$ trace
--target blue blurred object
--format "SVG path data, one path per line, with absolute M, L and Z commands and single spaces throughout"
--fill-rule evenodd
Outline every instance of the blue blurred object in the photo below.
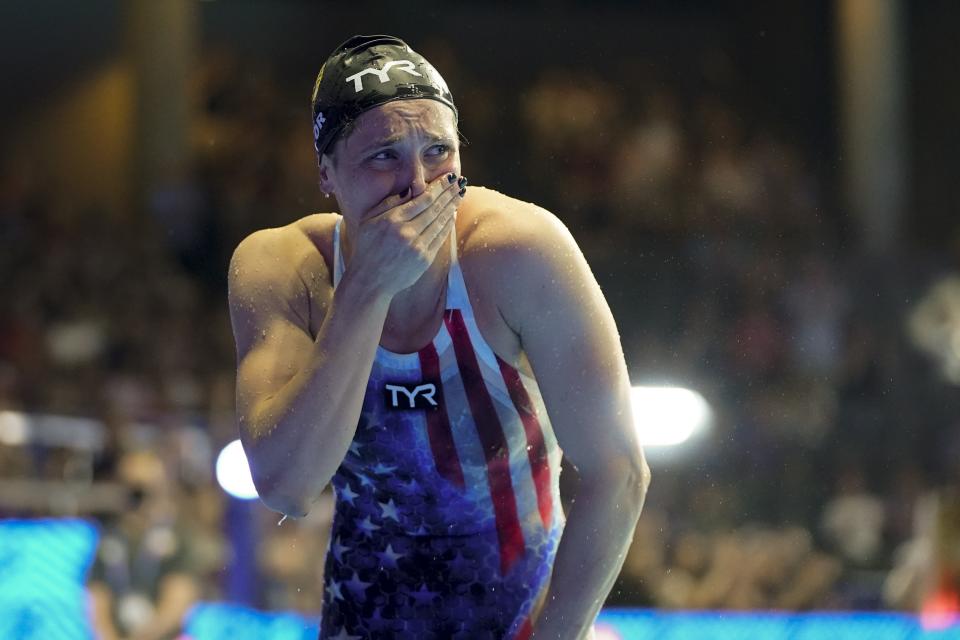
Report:
M 915 616 L 893 613 L 812 613 L 734 612 L 676 612 L 666 613 L 649 610 L 607 609 L 602 612 L 597 621 L 597 640 L 740 640 L 747 638 L 754 640 L 900 640 L 960 640 L 960 627 L 955 626 L 948 630 L 924 632 Z
M 0 520 L 0 637 L 4 640 L 86 640 L 93 637 L 87 617 L 84 583 L 98 540 L 98 530 L 89 523 L 78 520 Z
M 97 527 L 81 520 L 0 520 L 0 640 L 88 640 L 93 637 L 88 618 L 84 589 L 85 578 L 98 543 Z M 893 613 L 822 613 L 660 612 L 644 609 L 605 609 L 597 621 L 597 640 L 740 640 L 863 640 L 960 640 L 960 626 L 925 632 L 916 616 Z M 185 629 L 190 640 L 313 640 L 318 636 L 319 618 L 290 613 L 265 613 L 237 604 L 200 603 L 190 611 Z
M 188 636 L 193 640 L 316 640 L 319 632 L 319 615 L 313 620 L 298 614 L 288 613 L 263 613 L 238 605 L 211 603 L 203 603 L 194 607 L 189 615 L 186 626 Z
M 811 614 L 716 612 L 685 612 L 663 613 L 650 610 L 608 609 L 600 614 L 596 627 L 598 640 L 755 640 L 920 640 L 960 640 L 960 626 L 948 630 L 924 632 L 915 616 L 889 613 L 821 613 Z M 318 621 L 293 614 L 266 614 L 231 605 L 203 604 L 194 608 L 187 625 L 188 634 L 194 640 L 312 640 L 317 637 Z

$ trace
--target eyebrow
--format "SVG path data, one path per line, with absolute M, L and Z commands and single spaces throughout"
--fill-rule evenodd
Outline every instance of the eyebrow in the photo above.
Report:
M 401 136 L 392 136 L 375 141 L 366 147 L 360 152 L 364 154 L 374 150 L 389 147 L 394 145 L 401 141 L 404 138 Z M 448 136 L 440 136 L 432 135 L 428 138 L 429 144 L 442 143 L 452 144 L 453 140 Z

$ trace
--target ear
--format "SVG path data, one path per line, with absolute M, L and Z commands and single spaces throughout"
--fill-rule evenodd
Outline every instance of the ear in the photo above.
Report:
M 318 171 L 318 181 L 321 191 L 328 196 L 334 192 L 332 177 L 332 173 L 333 173 L 331 161 L 328 155 L 325 154 L 321 156 Z

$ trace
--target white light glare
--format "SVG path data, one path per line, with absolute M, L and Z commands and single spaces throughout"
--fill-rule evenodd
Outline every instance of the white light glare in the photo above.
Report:
M 654 387 L 636 386 L 631 388 L 631 400 L 635 427 L 641 444 L 645 446 L 671 446 L 681 444 L 707 427 L 711 414 L 709 405 L 700 393 L 685 388 L 675 387 Z
M 234 440 L 224 447 L 218 456 L 216 464 L 216 477 L 219 484 L 228 494 L 239 499 L 248 500 L 257 498 L 258 494 L 254 485 L 246 456 L 240 441 Z
M 0 411 L 0 443 L 12 446 L 16 446 L 26 444 L 29 439 L 29 428 L 25 417 L 23 413 L 12 411 Z

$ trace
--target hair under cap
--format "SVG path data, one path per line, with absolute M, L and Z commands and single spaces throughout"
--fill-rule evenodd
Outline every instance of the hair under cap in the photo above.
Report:
M 321 68 L 315 83 L 312 96 L 312 107 L 314 146 L 319 159 L 341 130 L 365 111 L 394 100 L 429 98 L 445 103 L 458 115 L 452 96 L 444 80 L 431 64 L 399 38 L 387 35 L 356 35 L 342 43 L 328 58 Z

